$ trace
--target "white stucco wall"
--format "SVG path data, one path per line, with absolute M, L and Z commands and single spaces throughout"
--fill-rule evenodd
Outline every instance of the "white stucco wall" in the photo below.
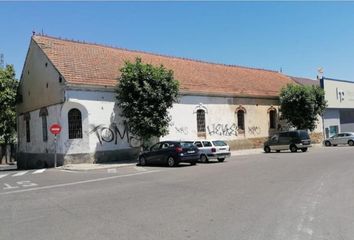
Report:
M 18 130 L 19 150 L 20 152 L 35 153 L 54 153 L 54 134 L 53 136 L 48 129 L 48 141 L 43 141 L 42 119 L 39 115 L 40 110 L 34 110 L 36 111 L 29 112 L 30 116 L 30 122 L 29 120 L 30 128 L 30 142 L 26 142 L 26 124 L 24 119 L 24 115 L 20 115 L 18 118 Z M 48 114 L 47 119 L 47 124 L 48 128 L 54 123 L 59 122 L 61 108 L 61 104 L 57 104 L 59 105 L 55 105 L 47 107 Z M 58 138 L 58 143 L 60 140 Z
M 206 138 L 214 138 L 225 140 L 232 140 L 248 138 L 265 137 L 269 135 L 269 118 L 268 109 L 272 106 L 278 111 L 277 100 L 222 97 L 190 96 L 182 96 L 178 104 L 174 104 L 173 108 L 169 111 L 172 118 L 168 135 L 161 138 L 164 140 L 170 139 L 183 140 L 189 140 L 198 139 L 197 129 L 196 112 L 199 109 L 204 109 L 206 113 Z M 241 105 L 246 109 L 245 120 L 245 133 L 241 135 L 237 129 L 237 117 L 235 110 Z
M 70 154 L 81 153 L 92 153 L 98 151 L 106 151 L 122 149 L 138 146 L 139 144 L 136 140 L 127 130 L 124 125 L 123 119 L 119 115 L 118 109 L 115 105 L 115 92 L 95 91 L 90 91 L 70 90 L 66 92 L 66 101 L 61 112 L 61 123 L 64 129 L 68 129 L 68 122 L 67 118 L 69 110 L 73 108 L 76 108 L 80 110 L 82 114 L 83 126 L 83 139 L 69 139 L 68 135 L 68 131 L 63 131 L 62 136 L 61 147 L 63 152 Z
M 62 131 L 58 137 L 57 153 L 65 154 L 92 153 L 98 151 L 107 151 L 123 149 L 139 146 L 139 142 L 128 131 L 123 120 L 119 115 L 119 110 L 115 104 L 115 92 L 106 91 L 67 90 L 65 94 L 66 101 L 62 104 L 47 107 L 48 113 L 48 129 L 52 123 L 59 123 L 62 127 Z M 182 96 L 169 112 L 172 118 L 169 128 L 169 134 L 160 140 L 189 140 L 198 139 L 196 113 L 197 109 L 204 109 L 206 113 L 206 138 L 212 139 L 233 140 L 252 138 L 266 137 L 273 133 L 276 129 L 269 130 L 269 119 L 268 108 L 273 107 L 278 112 L 277 100 L 222 97 L 192 96 Z M 54 137 L 48 130 L 48 141 L 44 143 L 42 135 L 42 121 L 38 110 L 30 112 L 31 143 L 26 142 L 25 122 L 22 114 L 19 118 L 19 151 L 33 153 L 52 153 L 54 149 Z M 68 112 L 74 108 L 79 109 L 82 115 L 82 125 L 83 135 L 82 139 L 69 139 L 68 124 Z M 246 109 L 245 120 L 245 133 L 240 133 L 237 128 L 237 117 L 235 110 L 240 106 Z M 315 132 L 322 132 L 322 120 L 320 120 Z

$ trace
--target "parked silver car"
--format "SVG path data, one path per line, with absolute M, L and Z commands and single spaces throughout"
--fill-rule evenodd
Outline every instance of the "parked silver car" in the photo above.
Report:
M 354 146 L 354 133 L 352 132 L 342 132 L 344 133 L 339 133 L 332 136 L 331 137 L 324 140 L 324 145 L 327 146 L 336 146 L 340 144 L 347 144 L 350 146 Z
M 211 159 L 216 159 L 220 162 L 222 162 L 227 158 L 231 156 L 230 148 L 228 144 L 223 141 L 219 140 L 196 140 L 198 141 L 194 141 L 194 145 L 198 147 L 200 155 L 200 161 L 205 163 L 209 161 Z

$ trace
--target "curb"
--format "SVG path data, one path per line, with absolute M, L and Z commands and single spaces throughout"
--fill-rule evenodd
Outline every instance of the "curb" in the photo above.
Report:
M 127 167 L 131 166 L 135 166 L 138 164 L 135 162 L 131 163 L 124 163 L 104 164 L 85 164 L 85 166 L 84 166 L 80 164 L 74 164 L 66 165 L 56 168 L 58 169 L 72 171 L 83 171 L 98 170 L 102 169 L 119 168 Z

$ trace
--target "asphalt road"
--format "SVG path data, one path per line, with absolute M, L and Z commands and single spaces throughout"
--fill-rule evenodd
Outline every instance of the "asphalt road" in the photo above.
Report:
M 0 239 L 46 240 L 51 239 L 120 239 L 124 240 L 157 239 L 169 240 L 194 239 L 212 240 L 249 239 L 293 240 L 300 239 L 336 240 L 353 239 L 354 233 L 354 147 L 335 147 L 331 148 L 315 148 L 306 153 L 273 153 L 233 157 L 224 163 L 199 164 L 195 166 L 184 166 L 175 168 L 155 167 L 131 167 L 82 172 L 63 171 L 56 169 L 21 171 L 0 171 Z

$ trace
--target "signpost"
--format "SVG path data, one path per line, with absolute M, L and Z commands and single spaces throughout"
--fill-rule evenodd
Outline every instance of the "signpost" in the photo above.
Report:
M 61 126 L 59 124 L 55 123 L 51 125 L 50 130 L 51 133 L 54 134 L 54 142 L 55 146 L 54 153 L 54 168 L 58 167 L 57 166 L 57 155 L 56 151 L 57 147 L 56 140 L 57 140 L 57 136 L 61 131 Z

